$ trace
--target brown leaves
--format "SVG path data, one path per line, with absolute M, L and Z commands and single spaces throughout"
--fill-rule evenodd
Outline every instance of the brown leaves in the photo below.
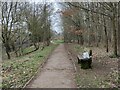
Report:
M 94 50 L 93 51 L 93 63 L 92 61 L 93 68 L 89 70 L 82 70 L 80 67 L 80 65 L 76 64 L 78 73 L 77 75 L 78 75 L 76 79 L 77 79 L 78 86 L 81 88 L 88 88 L 86 87 L 92 88 L 96 87 L 97 88 L 108 88 L 113 87 L 111 88 L 115 87 L 115 89 L 118 85 L 118 66 L 117 62 L 118 62 L 117 58 L 111 58 L 108 56 L 112 53 L 106 53 L 104 49 L 104 48 L 91 47 L 90 49 Z M 79 45 L 74 44 L 75 50 L 74 48 L 75 52 L 72 54 L 78 54 L 78 52 L 82 52 L 82 48 L 80 47 L 84 47 Z
M 61 13 L 65 16 L 71 16 L 77 13 L 78 12 L 80 12 L 76 9 L 68 9 L 64 11 L 61 11 Z
M 77 35 L 81 35 L 82 34 L 84 30 L 82 29 L 80 30 L 75 31 L 76 36 Z

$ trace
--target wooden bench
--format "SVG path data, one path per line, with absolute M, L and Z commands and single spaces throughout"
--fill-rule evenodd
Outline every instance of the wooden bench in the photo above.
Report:
M 78 64 L 81 64 L 81 68 L 83 69 L 87 69 L 92 68 L 91 63 L 92 65 L 92 50 L 89 51 L 89 57 L 91 58 L 81 58 L 83 57 L 79 55 L 77 56 L 78 62 Z

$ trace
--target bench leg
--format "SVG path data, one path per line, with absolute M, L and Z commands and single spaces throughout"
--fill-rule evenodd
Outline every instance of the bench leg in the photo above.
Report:
M 79 65 L 81 62 L 81 61 L 77 56 L 78 62 Z
M 92 58 L 88 59 L 90 60 L 81 60 L 81 68 L 83 69 L 87 69 L 92 68 L 91 63 L 92 65 Z
M 90 60 L 89 67 L 92 68 L 91 63 L 92 65 L 92 58 L 90 58 Z

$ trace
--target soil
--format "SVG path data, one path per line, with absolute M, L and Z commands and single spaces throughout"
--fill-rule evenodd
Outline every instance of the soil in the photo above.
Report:
M 120 58 L 111 58 L 108 56 L 112 55 L 112 51 L 108 51 L 110 52 L 108 53 L 105 52 L 105 48 L 95 47 L 91 47 L 91 48 L 93 52 L 92 65 L 92 69 L 85 69 L 87 70 L 81 69 L 81 67 L 79 63 L 78 65 L 77 59 L 78 58 L 76 58 L 79 52 L 77 52 L 72 48 L 74 48 L 74 44 L 67 44 L 66 47 L 71 54 L 73 58 L 74 57 L 76 68 L 77 66 L 77 78 L 76 76 L 77 83 L 79 88 L 117 88 L 118 86 L 118 61 Z
M 33 79 L 27 87 L 28 88 L 76 88 L 77 86 L 75 82 L 75 72 L 74 67 L 71 60 L 68 55 L 66 50 L 65 49 L 64 44 L 60 44 L 52 53 L 50 57 L 48 58 L 47 62 L 43 68 L 42 69 L 41 68 L 39 72 L 34 79 L 34 81 Z

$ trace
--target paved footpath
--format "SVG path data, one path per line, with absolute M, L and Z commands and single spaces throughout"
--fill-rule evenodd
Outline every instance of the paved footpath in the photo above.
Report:
M 42 67 L 42 71 L 39 72 L 35 78 L 27 87 L 30 88 L 75 88 L 77 87 L 74 79 L 75 77 L 74 69 L 73 64 L 72 64 L 70 59 L 69 58 L 64 46 L 64 44 L 60 44 L 53 52 L 52 54 L 49 58 L 47 62 L 43 68 Z

